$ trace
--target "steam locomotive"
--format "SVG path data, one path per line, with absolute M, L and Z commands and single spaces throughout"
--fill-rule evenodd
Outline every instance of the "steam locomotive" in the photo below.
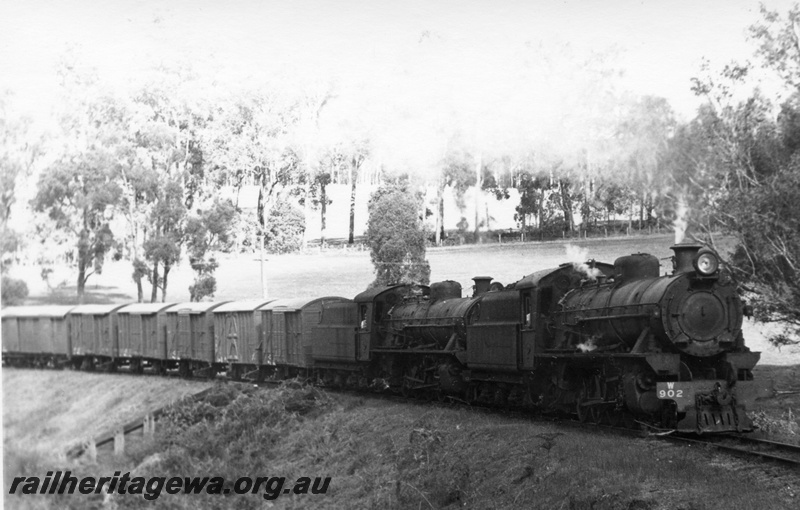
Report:
M 325 386 L 391 391 L 418 398 L 434 398 L 571 413 L 583 421 L 614 424 L 640 422 L 664 429 L 701 433 L 744 432 L 754 428 L 746 412 L 755 399 L 770 395 L 770 385 L 753 381 L 752 370 L 760 356 L 745 346 L 741 331 L 744 306 L 729 278 L 720 269 L 719 257 L 711 249 L 693 244 L 674 244 L 673 273 L 661 276 L 659 260 L 648 253 L 620 257 L 612 264 L 591 261 L 538 271 L 506 286 L 487 277 L 475 277 L 472 296 L 463 297 L 459 282 L 444 281 L 425 286 L 401 284 L 368 289 L 351 299 L 341 297 L 192 304 L 143 304 L 109 307 L 91 305 L 52 312 L 29 307 L 3 309 L 3 363 L 62 365 L 94 369 L 166 372 L 211 376 L 225 372 L 229 378 L 258 380 L 303 377 Z

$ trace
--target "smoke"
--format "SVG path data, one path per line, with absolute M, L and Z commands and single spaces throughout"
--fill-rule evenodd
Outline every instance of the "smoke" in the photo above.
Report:
M 577 345 L 575 347 L 583 353 L 590 352 L 595 350 L 599 347 L 595 344 L 598 338 L 599 337 L 593 336 L 586 341 Z
M 586 279 L 594 280 L 603 273 L 600 270 L 589 266 L 587 262 L 588 258 L 588 250 L 574 245 L 569 244 L 565 246 L 567 259 L 573 266 L 575 270 L 585 275 Z
M 675 235 L 675 244 L 681 243 L 684 239 L 688 225 L 687 218 L 689 211 L 683 196 L 681 194 L 678 199 L 676 210 L 676 215 L 673 224 Z

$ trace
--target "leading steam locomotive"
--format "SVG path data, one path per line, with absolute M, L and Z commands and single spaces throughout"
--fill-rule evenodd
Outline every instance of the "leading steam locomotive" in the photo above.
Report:
M 506 287 L 490 277 L 476 277 L 472 295 L 463 298 L 460 284 L 449 280 L 429 285 L 394 285 L 369 289 L 350 299 L 342 297 L 172 305 L 86 306 L 56 311 L 21 308 L 3 310 L 3 363 L 68 364 L 77 368 L 166 372 L 210 376 L 224 372 L 232 379 L 304 377 L 322 385 L 398 392 L 410 397 L 443 399 L 571 413 L 583 421 L 612 424 L 637 422 L 664 429 L 699 433 L 746 432 L 754 427 L 745 412 L 755 399 L 771 394 L 769 384 L 753 381 L 752 370 L 760 357 L 745 346 L 741 330 L 744 308 L 733 285 L 720 269 L 719 257 L 711 249 L 693 244 L 675 244 L 672 274 L 660 275 L 659 259 L 645 253 L 621 257 L 612 264 L 589 261 L 535 272 Z

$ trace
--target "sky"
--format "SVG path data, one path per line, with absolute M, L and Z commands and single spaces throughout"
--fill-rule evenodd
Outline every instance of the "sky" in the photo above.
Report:
M 680 117 L 687 121 L 700 102 L 690 92 L 690 78 L 697 75 L 703 57 L 720 66 L 734 59 L 749 59 L 753 51 L 746 39 L 746 27 L 760 19 L 758 2 L 737 0 L 670 1 L 436 0 L 341 0 L 337 1 L 209 0 L 118 0 L 111 2 L 84 0 L 3 0 L 0 4 L 0 87 L 12 90 L 22 109 L 34 115 L 43 114 L 55 100 L 57 88 L 56 64 L 68 51 L 113 85 L 123 88 L 156 64 L 190 63 L 197 72 L 223 83 L 240 84 L 292 76 L 293 83 L 335 82 L 344 96 L 378 99 L 389 93 L 397 103 L 413 105 L 425 102 L 419 96 L 433 90 L 458 97 L 464 108 L 495 100 L 508 92 L 504 85 L 518 70 L 520 59 L 540 48 L 565 48 L 582 55 L 594 50 L 613 50 L 624 73 L 619 82 L 632 92 L 666 97 Z M 793 3 L 786 0 L 765 1 L 766 6 L 785 12 Z M 410 87 L 405 78 L 410 69 L 417 77 Z

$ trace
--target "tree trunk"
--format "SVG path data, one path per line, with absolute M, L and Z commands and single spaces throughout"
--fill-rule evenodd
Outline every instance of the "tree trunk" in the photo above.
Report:
M 320 248 L 324 245 L 325 241 L 326 221 L 327 197 L 326 188 L 326 184 L 322 181 L 320 181 L 320 203 L 321 219 L 320 242 Z
M 314 178 L 310 175 L 311 170 L 306 164 L 306 181 L 304 187 L 304 208 L 303 206 L 305 227 L 303 233 L 302 244 L 303 250 L 306 250 L 308 246 L 308 242 L 310 237 L 309 220 L 311 212 L 311 180 Z
M 435 239 L 436 245 L 441 245 L 444 235 L 444 195 L 443 197 L 445 186 L 442 179 L 437 186 L 437 211 Z
M 639 222 L 639 229 L 642 229 L 644 226 L 644 221 L 645 217 L 644 215 L 645 207 L 646 193 L 642 191 L 641 202 L 640 200 Z
M 574 229 L 574 221 L 572 207 L 572 199 L 569 188 L 570 184 L 568 180 L 564 179 L 559 181 L 560 200 L 564 216 L 565 228 L 567 232 L 572 232 Z
M 164 263 L 163 279 L 162 290 L 162 303 L 167 301 L 166 300 L 168 281 L 168 274 L 171 268 L 170 264 Z
M 159 278 L 158 269 L 158 260 L 155 260 L 153 265 L 152 280 L 151 303 L 156 303 L 158 294 L 158 276 Z
M 474 231 L 476 235 L 476 243 L 479 232 L 479 223 L 480 204 L 482 180 L 482 153 L 479 152 L 478 154 L 476 166 L 476 177 L 475 200 L 475 220 Z
M 350 200 L 348 244 L 353 246 L 354 242 L 355 214 L 357 179 L 357 172 L 353 169 L 353 165 L 350 165 L 350 175 L 351 191 Z
M 265 254 L 265 241 L 263 233 L 260 237 L 260 260 L 261 276 L 262 298 L 268 298 L 267 281 L 266 267 L 265 265 L 266 261 Z
M 85 275 L 86 271 L 86 262 L 85 257 L 81 255 L 80 250 L 79 250 L 77 290 L 77 296 L 79 304 L 83 304 L 85 295 L 85 283 L 86 279 Z
M 137 291 L 137 302 L 142 304 L 143 300 L 143 289 L 142 285 L 141 278 L 136 279 Z
M 538 228 L 541 230 L 544 226 L 543 222 L 544 208 L 545 191 L 541 190 L 539 193 L 538 206 L 538 210 L 536 223 Z

